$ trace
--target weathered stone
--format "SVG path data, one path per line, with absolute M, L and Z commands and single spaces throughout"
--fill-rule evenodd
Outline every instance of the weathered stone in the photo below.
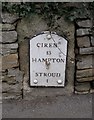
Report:
M 8 71 L 7 70 L 3 70 L 1 71 L 2 75 L 3 76 L 4 76 L 8 74 Z
M 77 37 L 77 43 L 78 47 L 90 47 L 90 40 L 88 36 L 83 36 L 85 37 Z
M 2 95 L 2 99 L 8 100 L 9 98 L 9 100 L 12 99 L 10 100 L 14 99 L 12 100 L 17 99 L 22 99 L 22 93 L 18 92 L 20 93 L 15 92 L 13 93 L 3 93 Z
M 94 93 L 94 89 L 92 89 L 91 88 L 90 93 Z
M 21 93 L 21 88 L 20 84 L 10 85 L 4 82 L 3 81 L 2 88 L 2 92 L 4 93 L 8 93 L 6 94 L 11 93 Z
M 16 78 L 15 76 L 11 76 L 11 77 L 6 75 L 2 78 L 2 82 L 5 82 L 10 85 L 10 84 L 13 85 L 17 83 Z
M 4 55 L 12 53 L 17 53 L 18 45 L 18 43 L 15 43 L 11 44 L 2 44 L 2 48 L 1 49 L 0 54 Z
M 94 47 L 91 47 L 87 48 L 80 48 L 79 51 L 80 54 L 94 54 Z
M 76 74 L 76 78 L 81 78 L 86 77 L 84 78 L 89 77 L 90 77 L 94 76 L 94 69 L 87 69 L 85 70 L 77 70 Z
M 91 39 L 91 43 L 93 47 L 94 45 L 94 37 L 92 35 Z
M 82 92 L 81 90 L 81 92 L 75 91 L 74 90 L 75 94 L 82 95 L 87 94 L 91 91 L 86 91 Z
M 76 87 L 75 85 L 75 90 L 79 92 L 91 91 L 90 90 L 90 83 L 89 82 L 85 82 L 83 83 L 79 83 Z
M 90 20 L 80 20 L 82 21 L 78 21 L 77 24 L 79 27 L 91 27 L 92 25 L 92 21 Z
M 9 31 L 7 32 L 2 32 L 2 42 L 0 39 L 0 42 L 5 43 L 11 43 L 16 41 L 17 39 L 17 32 L 15 31 Z
M 14 69 L 13 67 L 12 69 L 8 69 L 8 75 L 9 77 L 14 76 L 16 77 L 16 81 L 20 83 L 21 81 L 22 83 L 23 77 L 23 72 L 19 70 L 19 68 Z
M 94 68 L 93 62 L 94 60 L 94 56 L 92 55 L 87 55 L 89 56 L 83 55 L 85 56 L 80 56 L 76 59 L 78 59 L 77 65 L 77 69 L 81 69 L 90 68 Z
M 2 13 L 2 22 L 5 23 L 13 23 L 19 19 L 18 15 L 16 14 L 4 13 Z
M 86 78 L 80 78 L 76 80 L 79 82 L 89 82 L 94 80 L 94 77 L 88 77 Z
M 2 58 L 2 69 L 7 69 L 11 68 L 16 67 L 19 65 L 18 62 L 18 54 L 12 54 L 4 56 Z
M 24 39 L 25 37 L 30 38 L 37 34 L 42 32 L 43 31 L 47 30 L 48 28 L 46 21 L 43 20 L 43 18 L 36 15 L 34 16 L 31 18 L 32 17 L 28 17 L 28 19 L 26 18 L 22 19 L 18 24 L 17 26 L 17 30 L 19 37 L 19 42 L 22 41 L 26 40 Z
M 0 56 L 0 73 L 2 70 L 2 56 Z
M 2 30 L 4 31 L 15 30 L 15 26 L 11 24 L 2 24 Z
M 77 29 L 77 36 L 82 36 L 91 34 L 90 33 L 90 29 Z

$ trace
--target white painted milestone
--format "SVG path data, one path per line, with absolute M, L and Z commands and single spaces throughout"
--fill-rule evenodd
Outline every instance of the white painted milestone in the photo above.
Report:
M 43 33 L 34 37 L 30 40 L 30 86 L 49 86 L 64 87 L 65 85 L 65 77 L 66 65 L 67 49 L 67 40 L 60 36 L 59 36 L 55 33 L 51 33 L 48 31 L 47 31 Z

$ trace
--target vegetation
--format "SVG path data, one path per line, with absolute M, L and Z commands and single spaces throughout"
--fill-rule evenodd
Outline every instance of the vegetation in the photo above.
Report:
M 2 5 L 2 11 L 7 11 L 11 13 L 15 13 L 19 15 L 21 17 L 27 17 L 29 14 L 29 16 L 34 14 L 38 14 L 44 16 L 44 20 L 45 19 L 49 20 L 49 26 L 53 26 L 54 23 L 56 19 L 58 19 L 62 17 L 63 15 L 67 21 L 72 22 L 77 18 L 79 18 L 79 16 L 83 16 L 92 18 L 91 17 L 91 15 L 94 16 L 94 15 L 91 14 L 94 14 L 94 2 L 90 3 L 86 3 L 82 2 L 83 3 L 75 3 L 59 2 L 53 2 L 55 3 L 49 2 L 38 3 L 30 2 L 24 2 L 26 3 L 20 2 L 16 3 L 10 2 L 3 2 Z

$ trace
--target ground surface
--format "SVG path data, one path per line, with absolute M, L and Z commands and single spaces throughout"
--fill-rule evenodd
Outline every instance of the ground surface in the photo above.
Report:
M 87 94 L 89 95 L 79 95 L 63 96 L 44 97 L 40 97 L 32 98 L 33 99 L 28 101 L 26 100 L 6 100 L 8 101 L 3 100 L 3 110 L 2 112 L 3 118 L 92 118 L 92 94 Z

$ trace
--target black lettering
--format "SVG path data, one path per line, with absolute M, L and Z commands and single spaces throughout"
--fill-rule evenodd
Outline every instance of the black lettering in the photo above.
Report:
M 48 77 L 51 77 L 51 73 L 48 73 Z
M 49 59 L 46 61 L 50 62 L 51 60 L 51 58 L 47 58 Z
M 47 57 L 46 59 L 42 58 L 42 62 L 43 62 L 47 61 Z
M 47 51 L 46 53 L 47 55 L 51 55 L 51 51 Z
M 35 46 L 40 47 L 40 43 L 36 43 L 38 44 Z
M 61 62 L 64 62 L 64 59 L 61 59 Z
M 52 45 L 53 44 L 49 43 L 49 47 L 52 47 Z
M 42 76 L 42 73 L 39 73 L 40 77 Z
M 57 58 L 52 58 L 53 62 L 54 63 L 56 59 Z
M 56 77 L 60 77 L 61 75 L 62 74 L 58 73 L 57 72 Z
M 44 73 L 44 77 L 47 77 L 47 73 Z
M 38 73 L 35 73 L 36 78 L 38 75 Z
M 44 43 L 44 47 L 48 47 L 48 44 L 46 43 Z
M 52 73 L 52 77 L 55 77 L 55 73 Z
M 42 62 L 42 61 L 39 57 L 38 62 Z
M 59 64 L 60 60 L 60 59 L 56 59 L 56 60 Z
M 32 58 L 32 62 L 37 62 L 37 58 Z

